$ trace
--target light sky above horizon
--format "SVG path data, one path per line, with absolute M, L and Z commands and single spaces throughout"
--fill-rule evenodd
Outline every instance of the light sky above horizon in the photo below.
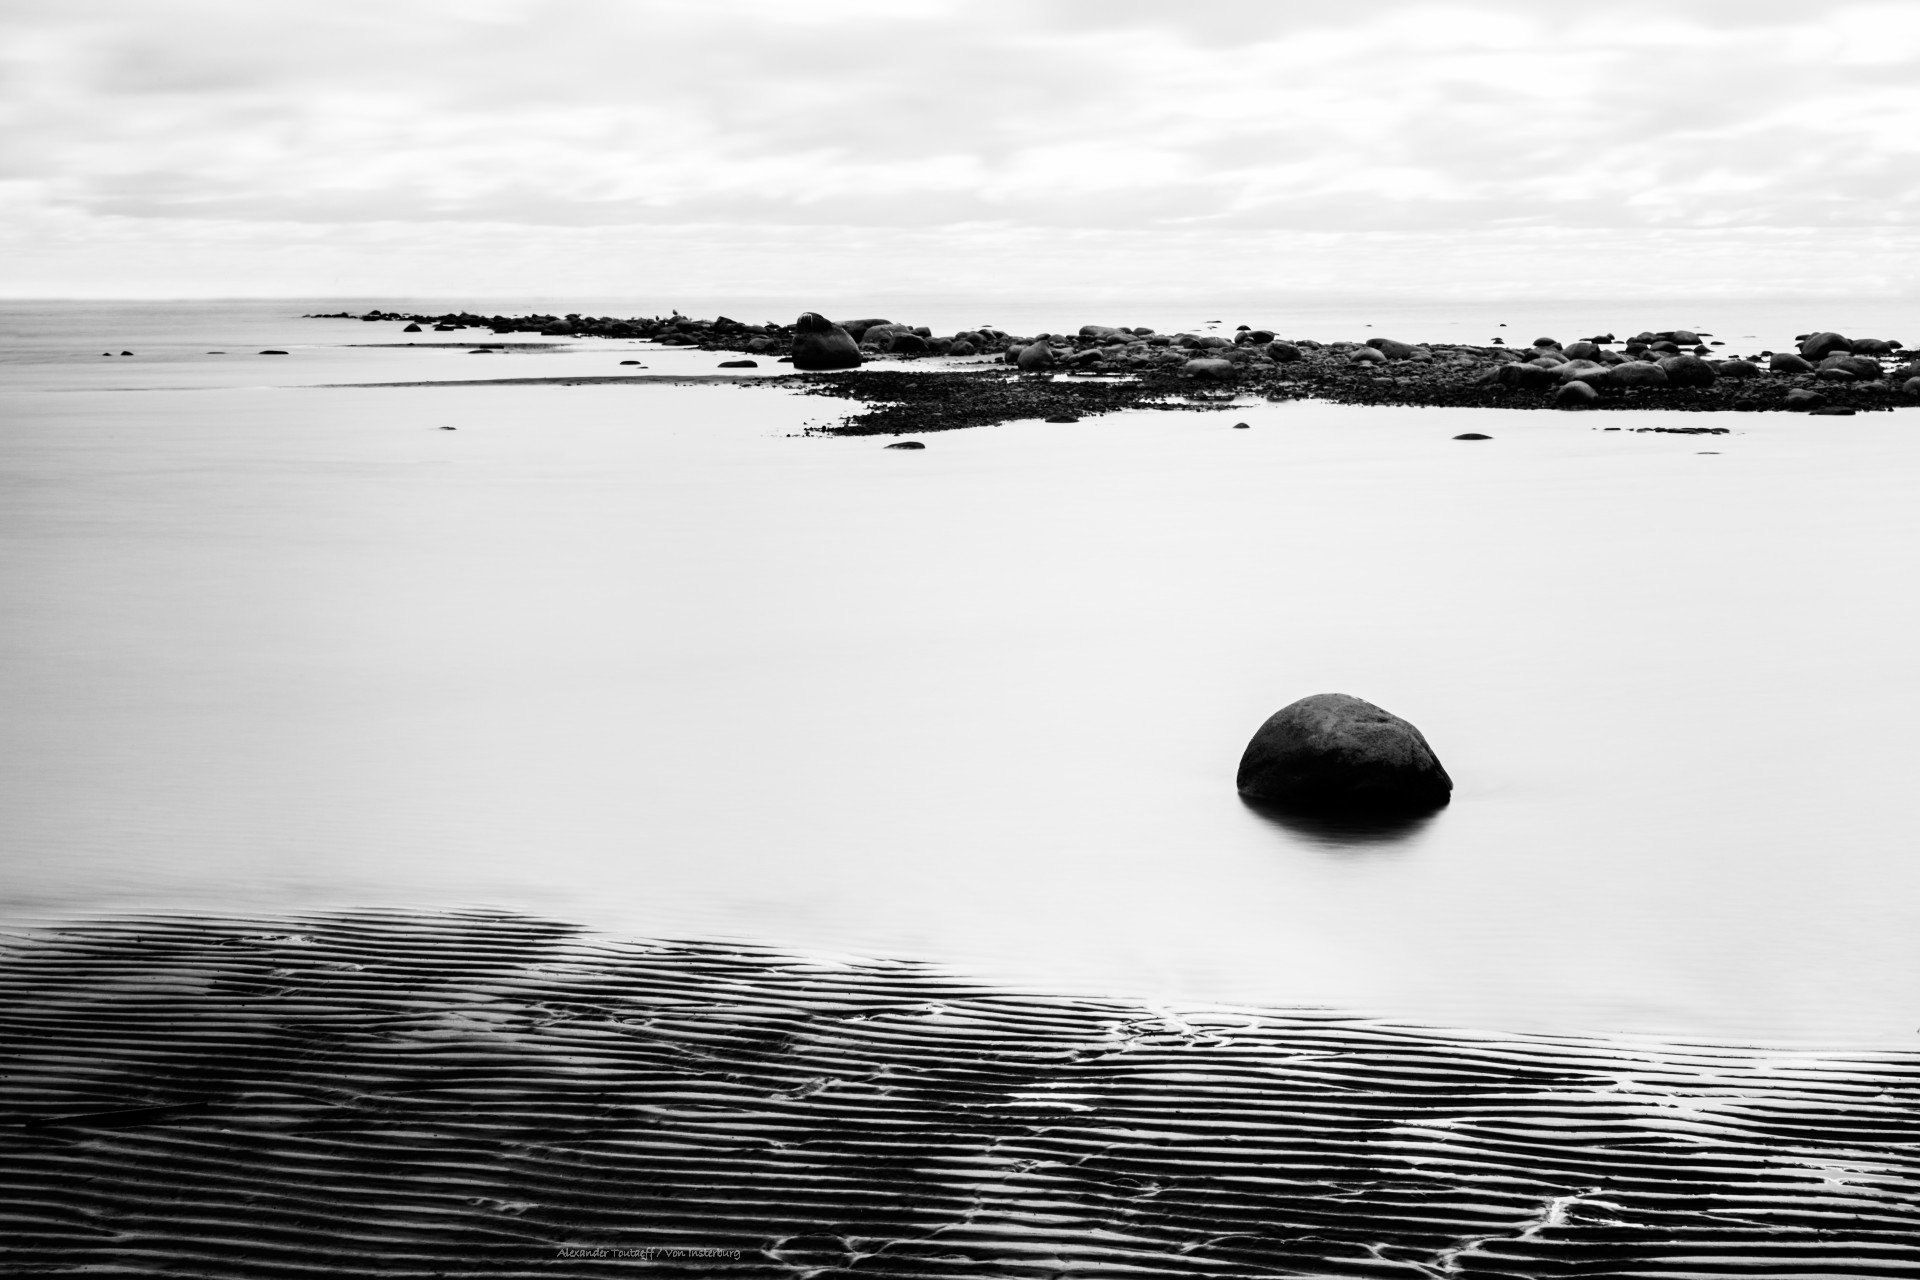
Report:
M 1362 292 L 1381 296 L 1920 295 L 1920 4 L 1703 0 L 1681 7 L 1628 0 L 1581 12 L 1507 0 L 1378 0 L 1365 6 L 1223 0 L 1196 8 L 1109 0 L 764 3 L 759 0 L 279 0 L 0 0 L 0 292 L 9 296 L 542 295 L 801 295 L 822 290 L 1122 295 Z

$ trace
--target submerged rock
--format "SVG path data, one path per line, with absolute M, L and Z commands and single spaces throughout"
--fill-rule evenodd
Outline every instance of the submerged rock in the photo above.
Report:
M 1382 814 L 1425 812 L 1448 804 L 1453 783 L 1417 727 L 1366 701 L 1345 694 L 1331 693 L 1305 697 L 1276 712 L 1256 731 L 1241 760 L 1235 784 L 1245 797 L 1306 811 Z
M 927 448 L 923 442 L 915 440 L 907 440 L 887 444 L 883 448 L 905 450 L 921 450 Z
M 856 367 L 863 361 L 857 344 L 847 331 L 818 314 L 809 312 L 799 316 L 794 325 L 792 364 L 798 370 L 826 370 Z

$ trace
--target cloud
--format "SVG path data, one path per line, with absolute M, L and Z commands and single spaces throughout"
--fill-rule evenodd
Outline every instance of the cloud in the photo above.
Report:
M 290 0 L 272 5 L 221 0 L 15 2 L 0 19 L 0 180 L 15 183 L 11 227 L 196 223 L 237 227 L 508 226 L 548 229 L 708 227 L 716 237 L 796 234 L 808 227 L 878 238 L 996 226 L 1034 235 L 1332 234 L 1542 229 L 1575 240 L 1603 233 L 1912 227 L 1920 202 L 1920 39 L 1907 4 L 1696 3 L 1685 8 L 1626 0 L 1589 12 L 1466 0 L 1338 6 L 1282 0 L 1222 0 L 1193 11 L 1131 0 L 877 3 L 643 0 Z

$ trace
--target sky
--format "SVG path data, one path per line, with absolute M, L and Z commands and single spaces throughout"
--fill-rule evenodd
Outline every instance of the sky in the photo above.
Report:
M 1204 5 L 1128 0 L 890 0 L 0 0 L 0 295 L 15 297 L 409 296 L 805 296 L 813 292 L 1058 297 L 1261 295 L 1410 297 L 1920 296 L 1920 0 L 1547 4 L 1510 0 L 1209 0 Z

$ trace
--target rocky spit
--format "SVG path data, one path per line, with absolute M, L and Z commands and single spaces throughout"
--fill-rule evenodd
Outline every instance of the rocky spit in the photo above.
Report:
M 868 403 L 835 432 L 873 434 L 949 429 L 1036 417 L 1062 419 L 1137 407 L 1219 408 L 1254 396 L 1271 400 L 1316 399 L 1348 404 L 1571 410 L 1659 409 L 1713 412 L 1793 411 L 1837 415 L 1920 404 L 1920 353 L 1895 340 L 1813 331 L 1797 336 L 1795 349 L 1734 354 L 1710 334 L 1677 329 L 1561 340 L 1542 336 L 1524 347 L 1496 338 L 1486 345 L 1405 342 L 1385 337 L 1324 342 L 1242 324 L 1230 333 L 1158 333 L 1146 328 L 1087 324 L 1072 333 L 1014 334 L 988 327 L 937 336 L 929 328 L 875 318 L 830 322 L 809 312 L 793 325 L 684 317 L 486 316 L 466 312 L 428 315 L 374 311 L 328 317 L 404 324 L 408 333 L 525 333 L 629 339 L 792 363 L 798 336 L 803 367 L 810 344 L 843 334 L 862 360 L 926 362 L 920 370 L 831 369 L 793 376 L 807 390 Z

